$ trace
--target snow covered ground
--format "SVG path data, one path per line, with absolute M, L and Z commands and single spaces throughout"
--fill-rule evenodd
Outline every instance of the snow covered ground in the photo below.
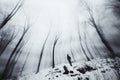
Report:
M 71 66 L 68 64 L 64 64 L 58 65 L 53 69 L 51 68 L 43 70 L 36 74 L 32 74 L 19 77 L 18 80 L 119 80 L 120 78 L 120 74 L 119 76 L 120 72 L 120 58 L 112 59 L 108 58 L 106 59 L 94 59 L 90 61 L 86 62 L 81 62 L 73 63 L 73 66 Z M 65 67 L 66 66 L 67 70 L 62 67 Z

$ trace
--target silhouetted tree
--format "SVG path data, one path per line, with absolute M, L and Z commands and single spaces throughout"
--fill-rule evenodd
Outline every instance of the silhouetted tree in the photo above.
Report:
M 31 26 L 27 24 L 29 23 L 25 23 L 24 31 L 23 32 L 19 40 L 13 50 L 8 60 L 4 70 L 1 78 L 3 79 L 6 78 L 11 77 L 12 73 L 13 70 L 17 60 L 14 60 L 17 58 L 18 60 L 17 55 L 20 51 L 24 45 L 23 42 L 24 42 L 24 38 L 28 31 L 30 27 Z M 26 28 L 26 26 L 27 26 L 27 27 Z
M 23 71 L 24 71 L 24 68 L 27 62 L 29 56 L 30 54 L 31 48 L 30 46 L 29 52 L 28 52 L 23 65 L 21 70 L 20 71 L 19 75 L 21 76 Z M 21 51 L 21 53 L 22 53 L 22 52 Z
M 46 38 L 44 42 L 40 53 L 39 60 L 37 68 L 36 74 L 39 72 L 40 68 L 40 66 L 42 58 L 44 51 L 45 46 L 47 41 L 50 34 L 50 29 L 49 31 Z
M 80 46 L 87 60 L 89 61 L 90 59 L 87 54 L 83 46 L 82 42 L 82 38 L 81 38 L 79 26 L 78 27 L 78 32 L 80 44 Z
M 88 45 L 87 44 L 86 33 L 84 33 L 85 35 L 84 39 L 85 41 L 85 45 L 88 52 L 92 60 L 94 58 L 92 54 L 89 49 Z
M 99 51 L 95 44 L 89 35 L 87 36 L 89 38 L 90 41 L 93 44 L 93 46 L 91 46 L 92 50 L 93 50 L 94 55 L 96 54 L 97 51 L 97 54 L 100 54 L 101 57 L 102 57 L 101 53 Z M 94 59 L 94 56 L 92 55 Z M 92 53 L 91 53 L 92 54 Z
M 73 58 L 74 63 L 76 61 L 75 56 L 75 54 L 73 52 L 71 42 L 71 38 L 70 41 L 70 52 Z
M 7 36 L 6 31 L 2 31 L 1 35 L 0 46 L 0 56 L 1 56 L 9 44 L 16 38 L 17 34 L 16 35 L 14 30 L 12 34 L 13 35 L 8 35 Z M 5 39 L 8 38 L 8 37 L 10 36 L 10 38 L 9 39 Z M 8 30 L 7 29 L 7 31 L 8 31 Z
M 56 67 L 55 66 L 54 53 L 55 55 L 55 48 L 59 38 L 60 37 L 56 36 L 55 39 L 53 46 L 52 55 L 52 68 Z
M 12 11 L 8 14 L 0 25 L 0 29 L 4 27 L 8 22 L 17 12 L 21 7 L 23 4 L 23 0 L 19 0 L 18 2 Z
M 100 24 L 97 24 L 93 15 L 93 12 L 87 4 L 86 2 L 86 7 L 88 11 L 90 17 L 89 20 L 89 24 L 95 28 L 101 40 L 109 51 L 110 51 L 111 55 L 110 57 L 114 58 L 115 56 L 115 52 L 114 51 L 107 40 L 106 39 L 102 30 Z
M 109 2 L 111 3 L 106 6 L 110 9 L 112 9 L 112 11 L 116 17 L 116 18 L 120 19 L 120 0 L 112 0 Z

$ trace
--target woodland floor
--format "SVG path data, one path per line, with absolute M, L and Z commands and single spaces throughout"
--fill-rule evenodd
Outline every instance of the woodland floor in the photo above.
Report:
M 54 69 L 50 68 L 52 69 L 47 69 L 40 72 L 36 74 L 31 74 L 26 76 L 26 75 L 19 77 L 18 80 L 120 80 L 120 58 L 110 59 L 111 58 L 108 58 L 104 59 L 94 59 L 90 61 L 85 62 L 81 62 L 73 63 L 73 64 L 71 67 L 69 64 L 65 64 L 57 65 Z

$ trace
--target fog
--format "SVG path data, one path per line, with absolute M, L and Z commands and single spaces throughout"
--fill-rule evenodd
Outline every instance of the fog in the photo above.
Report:
M 120 35 L 119 22 L 120 19 L 117 11 L 120 10 L 115 8 L 114 9 L 114 5 L 118 5 L 117 1 L 107 0 L 26 0 L 22 2 L 22 0 L 20 0 L 19 4 L 17 6 L 18 8 L 21 3 L 22 5 L 16 12 L 7 22 L 3 26 L 0 26 L 0 44 L 1 51 L 2 51 L 5 46 L 10 39 L 10 36 L 14 33 L 15 38 L 7 45 L 3 52 L 1 52 L 0 58 L 0 74 L 2 75 L 3 72 L 8 61 L 9 60 L 10 60 L 9 69 L 8 70 L 13 70 L 11 75 L 25 75 L 33 73 L 36 73 L 36 71 L 38 67 L 42 70 L 47 68 L 52 67 L 54 60 L 54 64 L 57 65 L 65 63 L 68 63 L 67 58 L 67 54 L 71 55 L 72 61 L 73 62 L 82 62 L 93 59 L 98 58 L 104 58 L 116 56 L 120 56 L 120 49 L 119 51 L 120 45 L 119 39 Z M 18 0 L 1 0 L 0 3 L 0 25 L 2 25 L 3 22 L 6 17 L 14 8 L 18 2 Z M 95 26 L 90 22 L 91 14 L 90 16 L 91 12 L 97 27 L 98 26 L 99 31 L 98 33 Z M 23 37 L 22 39 L 21 38 L 22 35 L 27 27 L 29 27 L 28 31 L 26 33 Z M 16 48 L 17 43 L 18 45 L 20 38 L 22 41 L 20 43 Z M 9 58 L 12 53 L 13 53 L 13 55 L 11 59 Z M 2 35 L 3 33 L 7 34 L 7 36 Z M 40 66 L 38 66 L 38 63 L 40 63 Z M 5 39 L 4 39 L 1 37 L 5 37 Z M 14 52 L 15 46 L 16 50 Z M 2 42 L 2 39 L 3 39 L 4 42 Z M 8 75 L 10 71 L 8 71 Z M 100 36 L 101 34 L 103 37 Z M 11 67 L 13 64 L 12 69 Z M 100 35 L 99 34 L 101 31 Z M 100 39 L 103 38 L 105 39 Z

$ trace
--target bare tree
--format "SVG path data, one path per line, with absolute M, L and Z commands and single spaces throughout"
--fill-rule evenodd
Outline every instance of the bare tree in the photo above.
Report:
M 87 39 L 86 34 L 87 33 L 83 33 L 85 34 L 84 41 L 85 39 L 85 45 L 88 52 L 91 57 L 92 60 L 94 58 L 91 52 L 88 47 L 87 41 L 86 37 Z
M 10 39 L 5 40 L 7 39 L 4 39 L 7 37 L 8 38 L 9 35 L 6 36 L 6 31 L 4 32 L 3 30 L 1 34 L 3 35 L 1 35 L 0 48 L 0 56 L 1 56 L 9 44 L 16 38 L 17 34 L 16 35 L 14 30 L 13 32 L 10 36 Z
M 95 53 L 95 56 L 97 51 L 97 54 L 100 54 L 100 56 L 102 57 L 101 53 L 99 52 L 98 48 L 95 45 L 92 39 L 91 39 L 91 37 L 88 35 L 87 37 L 88 37 L 91 43 L 94 45 L 90 47 L 92 48 L 94 54 Z M 92 55 L 94 59 L 94 56 Z M 92 53 L 91 53 L 92 54 Z
M 90 59 L 87 54 L 83 46 L 82 42 L 82 38 L 81 38 L 79 26 L 78 27 L 78 32 L 80 44 L 80 46 L 87 60 L 89 61 Z
M 24 70 L 24 68 L 27 62 L 29 56 L 30 54 L 31 48 L 30 46 L 29 52 L 28 52 L 26 57 L 25 60 L 24 64 L 23 65 L 19 75 L 21 76 Z
M 54 57 L 56 45 L 58 41 L 59 37 L 57 36 L 56 35 L 55 40 L 53 45 L 52 56 L 52 68 L 56 67 L 55 66 L 55 59 L 54 61 L 55 58 Z
M 0 29 L 4 27 L 8 22 L 17 12 L 21 7 L 23 4 L 23 0 L 19 0 L 15 7 L 14 8 L 4 19 L 2 23 L 1 25 L 0 23 Z
M 28 24 L 29 23 L 26 23 L 24 29 L 24 30 L 20 38 L 12 52 L 8 60 L 4 70 L 1 78 L 3 79 L 6 78 L 11 77 L 12 74 L 11 74 L 16 63 L 15 58 L 16 60 L 17 55 L 20 51 L 24 45 L 23 42 L 24 42 L 24 38 L 28 31 L 30 27 Z M 27 25 L 27 29 L 26 27 Z M 17 57 L 17 59 L 18 59 L 18 58 Z
M 73 62 L 77 62 L 76 61 L 74 54 L 75 55 L 73 52 L 71 44 L 72 37 L 70 40 L 70 52 L 73 58 Z
M 110 2 L 107 6 L 107 8 L 112 9 L 112 11 L 116 17 L 116 18 L 120 19 L 120 0 L 110 0 Z
M 9 79 L 11 77 L 15 66 L 18 61 L 19 58 L 22 53 L 23 48 L 24 48 L 26 43 L 23 42 L 24 44 L 21 43 L 21 44 L 17 50 L 16 51 L 15 55 L 11 61 L 9 71 L 9 77 L 8 75 Z
M 44 42 L 40 53 L 39 60 L 37 68 L 36 74 L 39 72 L 40 68 L 40 66 L 42 58 L 44 51 L 45 46 L 47 41 L 50 34 L 50 29 L 49 31 L 46 38 Z
M 109 51 L 110 51 L 111 55 L 110 57 L 114 58 L 116 56 L 114 51 L 107 40 L 106 39 L 103 32 L 101 28 L 101 25 L 96 23 L 95 19 L 93 15 L 93 12 L 87 4 L 86 2 L 86 7 L 88 11 L 90 17 L 89 20 L 89 24 L 95 28 L 101 40 Z

